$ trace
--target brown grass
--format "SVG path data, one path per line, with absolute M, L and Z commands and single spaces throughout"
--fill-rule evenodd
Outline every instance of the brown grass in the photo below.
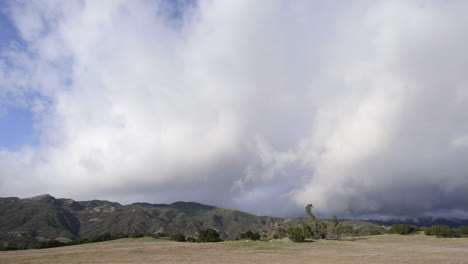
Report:
M 104 263 L 361 263 L 468 263 L 468 238 L 448 239 L 440 239 L 419 234 L 411 236 L 389 235 L 373 236 L 361 238 L 354 241 L 323 241 L 304 243 L 293 243 L 286 240 L 270 242 L 248 242 L 244 241 L 216 243 L 184 243 L 163 241 L 148 238 L 136 239 L 123 239 L 115 241 L 48 249 L 0 252 L 0 263 Z

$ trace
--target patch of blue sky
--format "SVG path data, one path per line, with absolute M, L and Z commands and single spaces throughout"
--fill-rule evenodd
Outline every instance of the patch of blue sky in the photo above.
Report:
M 10 107 L 0 113 L 0 149 L 17 150 L 25 146 L 33 146 L 38 145 L 38 135 L 36 130 L 34 127 L 34 114 L 30 110 L 26 108 L 14 107 Z
M 193 8 L 197 7 L 199 1 L 195 0 L 163 0 L 161 3 L 161 7 L 158 15 L 165 17 L 167 23 L 174 28 L 177 29 L 181 28 L 184 24 L 184 13 Z
M 0 102 L 0 149 L 17 150 L 24 146 L 38 144 L 38 136 L 34 127 L 35 125 L 35 120 L 34 113 L 24 105 L 16 105 L 9 100 L 8 95 L 4 94 L 5 97 Z M 14 47 L 14 49 L 25 49 L 25 44 L 19 35 L 17 30 L 7 14 L 7 9 L 8 1 L 0 2 L 0 58 L 7 67 L 13 67 L 12 63 L 8 57 L 3 57 L 2 54 L 4 51 L 9 50 Z M 33 99 L 34 95 L 26 95 L 30 98 L 25 98 L 21 101 L 29 101 Z M 3 83 L 0 83 L 0 90 L 5 90 L 6 88 Z
M 8 1 L 0 1 L 0 52 L 7 48 L 11 47 L 12 45 L 19 46 L 24 48 L 25 44 L 19 35 L 18 32 L 13 23 L 7 14 L 7 7 Z

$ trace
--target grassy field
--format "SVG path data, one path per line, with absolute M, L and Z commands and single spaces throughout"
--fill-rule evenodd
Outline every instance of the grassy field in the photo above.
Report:
M 244 241 L 213 243 L 189 243 L 171 242 L 149 238 L 127 239 L 90 244 L 48 249 L 0 252 L 0 263 L 135 263 L 468 263 L 468 238 L 462 238 L 454 239 L 450 238 L 440 239 L 423 235 L 402 236 L 398 235 L 380 235 L 360 238 L 354 241 L 324 241 L 300 243 L 293 243 L 286 240 L 269 242 L 251 242 Z

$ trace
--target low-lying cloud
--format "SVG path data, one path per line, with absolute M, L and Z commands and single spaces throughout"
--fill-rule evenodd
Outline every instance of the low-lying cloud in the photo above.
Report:
M 59 197 L 115 200 L 125 203 L 138 201 L 159 202 L 190 200 L 262 214 L 289 216 L 303 214 L 304 204 L 313 203 L 320 216 L 336 214 L 341 217 L 414 216 L 439 215 L 466 217 L 468 199 L 468 55 L 465 51 L 468 35 L 467 3 L 460 1 L 355 1 L 351 3 L 315 1 L 181 1 L 176 7 L 169 1 L 40 1 L 9 2 L 3 10 L 17 28 L 22 43 L 14 42 L 0 52 L 0 104 L 29 108 L 34 114 L 40 139 L 38 146 L 25 146 L 19 150 L 0 149 L 0 193 L 4 196 L 27 196 L 47 192 Z

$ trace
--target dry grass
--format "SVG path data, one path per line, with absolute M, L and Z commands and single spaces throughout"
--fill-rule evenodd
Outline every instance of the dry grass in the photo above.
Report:
M 468 238 L 450 239 L 440 239 L 423 235 L 406 236 L 394 235 L 383 235 L 367 237 L 353 241 L 323 241 L 297 244 L 286 241 L 262 242 L 243 241 L 216 243 L 183 243 L 162 241 L 148 238 L 134 239 L 124 239 L 106 242 L 50 249 L 0 252 L 0 263 L 122 263 L 468 263 Z

